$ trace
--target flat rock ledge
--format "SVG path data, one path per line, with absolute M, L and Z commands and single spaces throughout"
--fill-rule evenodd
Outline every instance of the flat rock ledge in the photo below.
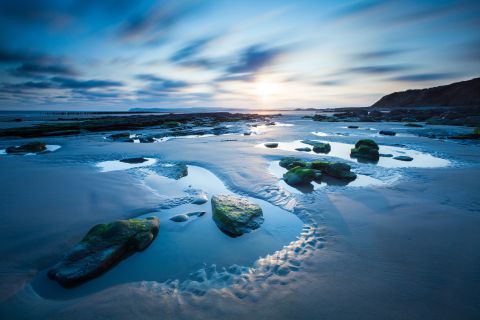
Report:
M 227 195 L 216 195 L 212 197 L 212 218 L 219 228 L 221 230 L 228 235 L 232 237 L 237 237 L 245 233 L 247 233 L 260 227 L 264 220 L 262 210 L 260 206 L 243 197 L 238 197 Z
M 116 221 L 109 223 L 99 224 L 90 229 L 83 239 L 70 250 L 59 263 L 49 270 L 47 275 L 51 279 L 56 281 L 62 286 L 67 288 L 76 286 L 100 275 L 114 266 L 122 260 L 135 253 L 143 250 L 147 248 L 155 238 L 159 230 L 159 219 L 155 217 L 149 217 L 145 219 L 133 219 Z

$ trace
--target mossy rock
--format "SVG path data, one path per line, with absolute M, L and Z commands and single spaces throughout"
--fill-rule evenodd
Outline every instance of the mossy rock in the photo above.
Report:
M 286 157 L 282 159 L 281 159 L 279 163 L 280 166 L 289 170 L 290 169 L 296 167 L 304 167 L 308 164 L 306 162 L 298 158 L 292 157 Z
M 350 156 L 353 158 L 359 158 L 374 161 L 378 161 L 379 157 L 379 148 L 378 144 L 374 141 L 370 139 L 363 139 L 358 141 L 355 145 L 355 148 L 353 148 L 352 147 Z
M 264 220 L 262 210 L 260 206 L 243 197 L 237 197 L 229 195 L 214 195 L 211 200 L 212 206 L 212 217 L 217 226 L 225 233 L 230 236 L 236 237 L 256 229 L 260 227 Z
M 121 133 L 113 134 L 107 137 L 111 140 L 117 142 L 131 142 L 135 141 L 131 138 L 131 134 L 128 132 L 123 132 Z
M 299 167 L 294 167 L 284 174 L 283 177 L 284 181 L 288 184 L 293 185 L 303 185 L 311 183 L 313 180 L 317 178 L 315 171 L 309 168 Z
M 360 147 L 351 149 L 351 154 L 349 155 L 353 158 L 361 158 L 369 160 L 378 161 L 379 157 L 379 154 L 378 149 L 369 148 L 369 147 L 361 145 Z
M 355 144 L 355 148 L 359 148 L 360 146 L 364 146 L 369 148 L 379 150 L 379 148 L 378 144 L 374 141 L 370 139 L 362 139 L 356 142 L 358 143 Z
M 70 250 L 61 261 L 48 271 L 48 277 L 65 287 L 72 287 L 94 278 L 100 275 L 108 270 L 125 258 L 136 252 L 141 251 L 147 248 L 155 238 L 159 230 L 159 219 L 155 217 L 151 217 L 144 219 L 133 219 L 116 221 L 109 223 L 99 224 L 90 229 L 83 239 Z
M 313 161 L 309 164 L 309 168 L 323 171 L 330 165 L 334 162 L 329 162 L 321 161 L 315 160 L 317 161 Z
M 42 152 L 46 150 L 47 150 L 46 145 L 45 143 L 39 142 L 30 142 L 32 143 L 25 144 L 17 147 L 15 146 L 7 147 L 5 151 L 10 154 L 18 154 L 37 153 Z
M 475 128 L 474 131 L 475 136 L 476 135 L 480 135 L 480 128 Z
M 331 150 L 331 145 L 328 143 L 319 143 L 315 145 L 314 145 L 312 149 L 315 153 L 329 153 Z
M 324 171 L 326 174 L 330 176 L 338 179 L 345 180 L 349 181 L 354 180 L 358 177 L 357 176 L 354 172 L 350 171 L 351 170 L 351 166 L 347 164 L 343 163 L 334 163 L 329 165 L 328 165 Z
M 327 153 L 331 151 L 331 146 L 329 143 L 325 143 L 313 140 L 302 140 L 301 142 L 312 146 L 312 150 L 316 153 Z

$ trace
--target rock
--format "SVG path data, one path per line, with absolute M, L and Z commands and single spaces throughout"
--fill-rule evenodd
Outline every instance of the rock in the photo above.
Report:
M 276 148 L 278 147 L 278 143 L 265 143 L 264 146 L 268 148 Z
M 284 174 L 283 177 L 284 181 L 288 184 L 293 185 L 303 185 L 311 183 L 316 177 L 315 173 L 312 169 L 308 168 L 300 167 L 294 167 Z
M 353 148 L 352 147 L 350 156 L 353 158 L 359 158 L 374 161 L 378 161 L 379 157 L 379 148 L 377 143 L 372 140 L 368 139 L 361 139 L 363 140 L 359 140 L 355 145 L 355 148 Z
M 349 125 L 348 128 L 353 129 L 358 129 L 359 127 L 360 126 L 353 125 Z
M 395 136 L 396 134 L 396 132 L 387 130 L 382 130 L 378 133 L 382 135 Z
M 413 159 L 412 157 L 406 156 L 397 156 L 392 159 L 403 161 L 412 161 Z
M 193 196 L 192 204 L 200 205 L 206 203 L 208 201 L 208 197 L 206 193 L 202 192 L 200 192 Z
M 324 171 L 327 167 L 333 163 L 333 162 L 316 161 L 312 161 L 309 165 L 310 168 L 312 169 Z
M 96 277 L 105 272 L 123 259 L 136 252 L 146 249 L 155 238 L 159 230 L 159 219 L 155 217 L 151 217 L 144 219 L 137 219 L 121 220 L 94 226 L 79 243 L 72 248 L 61 261 L 48 271 L 48 278 L 55 280 L 64 287 L 72 287 Z
M 304 167 L 306 166 L 306 162 L 298 158 L 292 157 L 286 157 L 282 159 L 281 159 L 279 163 L 280 166 L 289 170 L 295 167 Z
M 227 195 L 216 195 L 212 197 L 212 217 L 220 230 L 229 235 L 235 237 L 247 233 L 260 227 L 264 220 L 262 210 L 260 206 L 251 202 L 246 198 Z
M 177 180 L 188 175 L 188 168 L 186 164 L 180 163 L 170 164 L 160 163 L 150 168 L 153 170 L 157 173 L 163 176 L 173 179 Z
M 379 150 L 379 148 L 378 144 L 374 141 L 370 139 L 362 139 L 356 142 L 358 143 L 355 144 L 355 148 L 357 148 L 361 146 L 365 146 L 374 149 Z
M 403 125 L 406 127 L 418 127 L 416 128 L 420 127 L 424 127 L 422 125 L 415 123 L 407 123 Z
M 144 158 L 139 157 L 137 158 L 133 158 L 121 159 L 120 162 L 122 162 L 132 164 L 137 164 L 142 163 L 148 161 L 148 160 Z
M 131 134 L 127 132 L 122 132 L 124 133 L 113 134 L 107 137 L 108 138 L 116 142 L 131 142 L 135 141 L 131 138 Z
M 308 152 L 312 151 L 312 149 L 308 147 L 300 147 L 302 148 L 297 148 L 294 150 L 304 152 Z
M 350 180 L 355 180 L 357 176 L 354 172 L 350 171 L 351 169 L 350 165 L 343 163 L 333 163 L 325 167 L 323 172 L 330 176 L 338 179 L 352 181 Z
M 171 221 L 178 222 L 184 222 L 189 220 L 189 216 L 186 214 L 179 214 L 177 215 L 176 215 L 170 218 Z
M 46 145 L 45 143 L 39 142 L 32 142 L 27 144 L 26 144 L 16 147 L 15 146 L 7 147 L 5 151 L 10 154 L 18 154 L 37 153 L 42 152 L 46 150 L 47 150 Z
M 316 153 L 327 153 L 331 151 L 331 147 L 329 143 L 325 143 L 313 140 L 302 140 L 301 142 L 305 144 L 311 145 L 313 147 L 312 150 Z
M 393 157 L 393 155 L 391 154 L 384 154 L 380 153 L 379 156 L 382 157 Z
M 322 173 L 334 178 L 348 181 L 355 180 L 357 176 L 354 172 L 351 172 L 351 166 L 345 163 L 331 162 L 314 161 L 310 163 L 310 168 L 322 171 Z
M 142 143 L 151 143 L 155 142 L 155 139 L 153 137 L 147 136 L 141 136 L 139 137 L 138 138 L 139 142 Z
M 331 151 L 331 147 L 329 143 L 319 143 L 315 145 L 314 145 L 312 150 L 316 153 L 329 153 Z
M 250 136 L 251 134 L 251 132 L 244 132 L 243 135 L 246 136 Z

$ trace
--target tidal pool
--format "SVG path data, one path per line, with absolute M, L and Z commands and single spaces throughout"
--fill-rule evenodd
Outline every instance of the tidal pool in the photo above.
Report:
M 22 154 L 25 156 L 29 156 L 46 153 L 55 151 L 61 148 L 61 146 L 59 145 L 45 145 L 46 149 L 46 150 L 41 152 L 35 153 L 30 153 Z M 6 149 L 1 149 L 0 152 L 1 156 L 2 155 L 8 154 L 6 152 Z
M 262 207 L 265 220 L 260 228 L 236 238 L 232 238 L 220 231 L 211 217 L 211 196 L 217 194 L 233 194 L 216 175 L 203 168 L 195 166 L 188 166 L 188 176 L 175 180 L 164 177 L 149 169 L 140 168 L 143 181 L 146 187 L 168 199 L 185 197 L 193 189 L 200 189 L 208 194 L 208 202 L 201 205 L 186 203 L 166 209 L 156 210 L 139 217 L 157 216 L 160 220 L 160 230 L 157 237 L 145 251 L 132 255 L 99 277 L 72 289 L 65 289 L 47 277 L 46 270 L 42 272 L 33 280 L 32 285 L 38 294 L 46 298 L 57 299 L 69 299 L 90 294 L 120 284 L 147 280 L 162 282 L 177 279 L 181 281 L 188 279 L 189 275 L 205 267 L 216 265 L 217 269 L 236 265 L 243 266 L 251 266 L 257 260 L 281 249 L 299 237 L 304 225 L 298 217 L 291 213 L 262 200 L 249 197 L 249 199 Z M 192 217 L 186 222 L 174 222 L 170 220 L 172 216 L 205 210 L 204 216 Z
M 357 187 L 378 186 L 385 185 L 386 183 L 378 179 L 365 175 L 357 174 L 357 178 L 352 181 L 344 181 L 337 179 L 328 177 L 324 177 L 320 183 L 313 181 L 310 185 L 300 186 L 292 186 L 286 183 L 283 179 L 283 174 L 287 172 L 287 170 L 279 165 L 279 161 L 272 161 L 269 165 L 269 172 L 276 177 L 279 178 L 278 184 L 283 188 L 293 193 L 306 193 L 311 192 L 315 190 L 324 188 L 328 186 L 337 186 L 341 187 L 345 186 L 352 187 Z
M 99 170 L 102 172 L 106 172 L 122 170 L 126 170 L 130 169 L 135 168 L 150 166 L 156 163 L 156 159 L 150 158 L 145 158 L 147 161 L 140 163 L 129 163 L 123 162 L 119 160 L 105 161 L 97 163 L 96 166 L 101 169 Z
M 393 157 L 380 157 L 378 162 L 374 162 L 374 164 L 384 167 L 391 168 L 411 167 L 426 168 L 446 167 L 446 166 L 450 165 L 450 161 L 430 155 L 430 154 L 406 148 L 380 145 L 379 154 L 391 154 Z M 350 156 L 350 152 L 354 145 L 345 143 L 325 141 L 326 140 L 312 140 L 315 141 L 329 143 L 331 146 L 331 151 L 328 153 L 318 153 L 319 156 L 324 157 L 338 157 L 350 161 L 354 161 L 364 163 L 373 163 L 361 159 L 351 158 Z M 307 151 L 296 151 L 295 148 L 310 147 L 312 146 L 303 143 L 299 140 L 289 142 L 279 142 L 277 149 L 302 153 Z M 394 157 L 404 155 L 405 156 L 409 156 L 413 158 L 413 160 L 408 162 L 394 159 Z M 263 143 L 257 145 L 255 147 L 266 148 Z M 309 154 L 315 154 L 312 150 Z

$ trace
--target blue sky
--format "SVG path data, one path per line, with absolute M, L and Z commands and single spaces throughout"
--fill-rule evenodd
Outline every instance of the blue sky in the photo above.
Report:
M 1 0 L 0 5 L 0 109 L 17 110 L 67 109 L 72 110 L 125 110 L 132 107 L 157 107 L 161 108 L 200 107 L 277 108 L 363 106 L 372 104 L 384 94 L 407 89 L 428 87 L 478 77 L 480 73 L 480 1 L 264 1 L 209 1 L 45 0 L 41 1 Z

